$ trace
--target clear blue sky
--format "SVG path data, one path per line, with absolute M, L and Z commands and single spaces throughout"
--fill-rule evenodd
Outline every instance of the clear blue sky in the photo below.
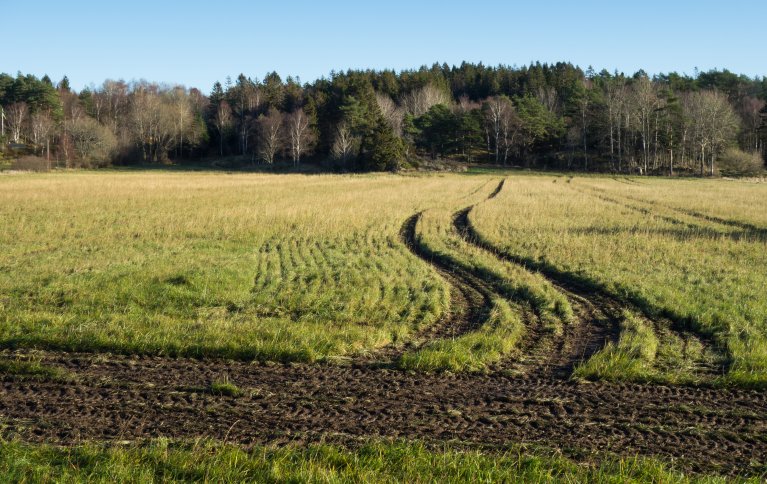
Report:
M 725 68 L 752 76 L 767 76 L 767 0 L 693 1 L 672 0 L 608 1 L 417 1 L 391 0 L 387 2 L 275 0 L 265 1 L 132 1 L 128 2 L 0 0 L 1 72 L 47 74 L 56 82 L 66 73 L 75 89 L 107 79 L 142 79 L 198 87 L 207 93 L 214 82 L 241 73 L 260 78 L 271 69 L 309 81 L 335 70 L 350 68 L 412 68 L 435 62 L 459 63 L 463 60 L 492 64 L 523 65 L 535 60 L 553 62 L 561 60 L 631 73 L 642 67 L 650 73 L 677 71 L 692 74 L 695 69 Z

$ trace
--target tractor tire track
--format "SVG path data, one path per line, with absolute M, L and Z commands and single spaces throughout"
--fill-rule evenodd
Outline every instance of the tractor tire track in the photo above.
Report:
M 653 314 L 634 304 L 613 297 L 609 292 L 592 284 L 586 284 L 567 274 L 543 264 L 539 264 L 524 257 L 508 253 L 489 243 L 481 237 L 469 219 L 469 215 L 474 206 L 461 210 L 455 220 L 455 225 L 466 241 L 493 254 L 500 259 L 519 265 L 528 270 L 535 269 L 556 288 L 567 297 L 576 314 L 579 324 L 565 325 L 565 335 L 556 343 L 567 347 L 557 347 L 550 365 L 557 369 L 560 375 L 574 368 L 575 364 L 586 360 L 610 341 L 615 342 L 619 336 L 619 325 L 623 309 L 629 309 L 638 314 L 651 323 L 657 334 L 672 332 L 688 345 L 693 340 L 713 353 L 719 354 L 716 343 L 704 335 L 691 332 L 674 320 Z M 725 358 L 720 355 L 717 362 L 697 361 L 696 374 L 705 377 L 715 377 L 727 371 Z M 546 355 L 540 355 L 541 351 L 545 352 L 548 348 L 540 344 L 541 338 L 540 330 L 533 328 L 530 335 L 532 342 L 523 345 L 524 350 L 535 355 L 534 361 L 546 361 Z M 503 180 L 487 199 L 493 199 L 503 189 Z
M 622 196 L 629 200 L 640 203 L 644 203 L 655 206 L 704 221 L 735 228 L 741 230 L 744 234 L 760 241 L 767 241 L 767 228 L 763 227 L 747 222 L 720 217 L 708 214 L 692 209 L 685 209 L 669 205 L 666 205 L 656 201 L 652 201 L 626 195 Z M 597 188 L 589 187 L 595 190 Z
M 3 437 L 71 446 L 86 441 L 125 442 L 161 437 L 185 439 L 212 438 L 242 445 L 321 441 L 351 445 L 371 437 L 418 439 L 439 446 L 448 441 L 484 450 L 501 449 L 510 444 L 534 444 L 557 450 L 580 461 L 593 462 L 606 455 L 652 455 L 672 462 L 681 470 L 734 474 L 763 473 L 767 455 L 767 392 L 638 384 L 585 383 L 551 378 L 515 377 L 504 374 L 425 374 L 354 365 L 279 364 L 55 352 L 6 352 L 2 357 L 31 358 L 68 374 L 67 380 L 26 379 L 0 374 L 0 420 Z M 210 391 L 212 382 L 227 380 L 243 391 L 239 396 L 218 395 Z
M 507 368 L 526 374 L 562 378 L 568 378 L 576 366 L 604 348 L 607 343 L 617 341 L 620 316 L 620 308 L 600 296 L 579 294 L 549 278 L 546 279 L 560 292 L 566 296 L 575 314 L 576 323 L 563 324 L 561 334 L 555 334 L 546 328 L 541 318 L 537 316 L 533 323 L 528 325 L 520 348 L 521 358 L 516 361 L 506 362 Z M 454 220 L 454 227 L 465 241 L 507 262 L 516 263 L 500 256 L 498 252 L 478 242 L 472 234 L 468 215 L 474 207 L 470 206 L 456 213 Z M 498 194 L 504 185 L 502 181 L 488 199 L 492 198 Z
M 403 344 L 391 344 L 357 360 L 368 364 L 390 366 L 404 353 L 417 350 L 434 340 L 457 337 L 472 331 L 481 326 L 488 317 L 494 292 L 486 282 L 445 258 L 433 256 L 419 243 L 416 228 L 421 216 L 421 211 L 408 218 L 403 224 L 400 231 L 400 238 L 403 244 L 417 257 L 426 262 L 436 270 L 438 274 L 448 282 L 450 289 L 450 307 L 447 314 L 438 322 L 423 329 Z
M 580 193 L 590 196 L 594 196 L 603 201 L 614 204 L 629 210 L 662 220 L 673 225 L 682 226 L 690 232 L 685 235 L 689 237 L 698 236 L 696 237 L 718 238 L 725 237 L 735 241 L 746 240 L 750 241 L 763 242 L 767 241 L 767 229 L 743 222 L 711 216 L 692 210 L 687 210 L 666 205 L 625 195 L 619 196 L 610 196 L 606 190 L 586 185 L 586 189 L 577 187 L 571 187 Z M 730 232 L 721 232 L 706 226 L 684 221 L 669 215 L 664 215 L 645 207 L 633 205 L 623 200 L 636 203 L 649 205 L 703 222 L 715 224 L 737 230 Z

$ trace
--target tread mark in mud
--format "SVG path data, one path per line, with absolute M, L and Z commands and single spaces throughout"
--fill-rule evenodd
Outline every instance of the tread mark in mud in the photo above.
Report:
M 650 313 L 637 305 L 618 299 L 602 288 L 579 281 L 570 275 L 521 256 L 510 254 L 489 243 L 481 237 L 468 218 L 473 206 L 464 209 L 456 219 L 456 225 L 467 241 L 494 254 L 501 259 L 527 268 L 536 270 L 553 285 L 568 297 L 577 313 L 588 315 L 580 320 L 592 320 L 597 314 L 597 321 L 612 321 L 613 329 L 607 331 L 603 324 L 596 324 L 597 334 L 591 334 L 591 338 L 605 337 L 614 340 L 618 337 L 617 327 L 622 309 L 629 309 L 638 314 L 651 323 L 657 333 L 672 332 L 687 344 L 693 340 L 717 356 L 718 362 L 701 361 L 697 362 L 697 373 L 703 376 L 715 376 L 726 373 L 728 361 L 718 352 L 718 346 L 712 338 L 702 334 L 694 333 L 685 327 L 683 323 Z M 503 186 L 502 181 L 493 193 L 493 198 L 499 193 Z M 592 342 L 590 348 L 596 345 Z
M 87 440 L 126 441 L 160 437 L 187 439 L 204 438 L 224 439 L 238 445 L 327 442 L 354 447 L 368 437 L 419 439 L 438 448 L 447 439 L 475 449 L 502 450 L 510 443 L 528 443 L 561 450 L 564 454 L 579 459 L 610 449 L 622 456 L 651 455 L 674 460 L 677 467 L 687 470 L 739 474 L 761 471 L 750 466 L 767 462 L 767 393 L 747 390 L 676 387 L 648 384 L 577 383 L 559 379 L 488 374 L 422 374 L 362 366 L 307 364 L 258 364 L 234 361 L 33 351 L 0 353 L 7 358 L 33 358 L 43 364 L 61 369 L 74 377 L 68 382 L 26 380 L 3 374 L 0 383 L 0 407 L 4 438 L 16 436 L 27 441 L 71 445 Z M 205 389 L 213 382 L 226 378 L 243 390 L 241 397 L 215 395 Z

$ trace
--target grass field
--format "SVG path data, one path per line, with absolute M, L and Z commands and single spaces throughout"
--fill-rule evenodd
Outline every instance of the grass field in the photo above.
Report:
M 725 353 L 728 365 L 725 380 L 737 384 L 763 387 L 767 382 L 767 271 L 767 248 L 762 227 L 765 220 L 756 209 L 767 201 L 767 185 L 741 182 L 686 181 L 548 177 L 525 177 L 512 180 L 497 198 L 479 206 L 471 215 L 481 236 L 506 251 L 526 259 L 531 267 L 550 267 L 575 279 L 594 284 L 651 312 L 663 314 L 709 339 Z
M 480 178 L 436 177 L 231 176 L 207 174 L 129 174 L 109 175 L 81 173 L 62 176 L 5 176 L 0 179 L 0 216 L 4 225 L 0 238 L 0 340 L 4 346 L 34 346 L 51 348 L 289 360 L 310 360 L 354 354 L 401 340 L 420 327 L 434 323 L 446 307 L 447 287 L 397 241 L 401 221 L 413 212 L 462 196 L 487 182 Z
M 764 215 L 758 208 L 767 197 L 764 183 L 511 176 L 497 198 L 483 202 L 499 176 L 322 176 L 135 173 L 3 176 L 0 180 L 0 213 L 4 229 L 0 235 L 0 343 L 4 346 L 296 361 L 349 357 L 408 340 L 421 329 L 435 323 L 449 308 L 449 285 L 403 246 L 399 238 L 402 221 L 415 212 L 424 211 L 417 225 L 418 241 L 433 257 L 442 257 L 495 283 L 503 313 L 513 313 L 507 304 L 533 308 L 555 333 L 573 317 L 567 299 L 535 271 L 546 265 L 576 280 L 589 282 L 710 339 L 727 363 L 726 381 L 761 387 L 767 380 L 767 287 Z M 500 249 L 530 261 L 530 270 L 504 261 L 464 240 L 450 224 L 456 210 L 475 205 L 469 217 L 479 236 Z M 510 352 L 524 330 L 503 331 L 506 351 L 493 352 L 495 360 Z M 674 357 L 673 340 L 654 341 L 651 327 L 642 336 Z M 477 369 L 477 365 L 450 363 L 446 369 Z M 435 343 L 467 352 L 463 343 Z M 414 366 L 437 369 L 445 365 L 422 363 Z M 641 357 L 652 360 L 657 351 L 647 351 Z
M 755 447 L 763 445 L 764 389 L 767 388 L 767 184 L 734 180 L 672 180 L 499 172 L 418 175 L 276 175 L 219 172 L 99 172 L 0 175 L 0 372 L 7 392 L 36 393 L 20 413 L 52 408 L 39 402 L 61 399 L 61 411 L 82 412 L 99 425 L 115 413 L 110 397 L 142 409 L 167 410 L 174 420 L 194 407 L 199 421 L 225 408 L 229 415 L 282 410 L 302 425 L 317 409 L 329 404 L 331 415 L 350 404 L 349 430 L 356 437 L 368 437 L 364 403 L 387 405 L 373 397 L 390 371 L 390 397 L 418 381 L 447 399 L 452 386 L 443 382 L 465 372 L 456 387 L 470 395 L 473 378 L 512 378 L 524 396 L 474 397 L 482 418 L 451 406 L 437 409 L 432 401 L 421 402 L 415 428 L 405 434 L 446 443 L 440 450 L 409 440 L 403 442 L 373 441 L 351 450 L 343 445 L 258 445 L 249 450 L 223 443 L 244 417 L 234 418 L 229 429 L 210 431 L 211 440 L 145 440 L 125 446 L 100 443 L 98 437 L 82 445 L 67 433 L 62 447 L 0 440 L 0 472 L 14 480 L 465 481 L 469 475 L 482 480 L 691 482 L 702 476 L 681 474 L 643 442 L 661 439 L 657 453 L 676 456 L 677 441 L 655 402 L 642 409 L 650 419 L 634 422 L 635 393 L 650 395 L 657 384 L 715 388 L 689 409 L 687 393 L 667 409 L 682 433 L 694 429 L 690 450 L 706 439 L 731 446 L 720 453 L 752 475 L 766 471 Z M 501 453 L 446 445 L 466 429 L 468 440 L 494 443 L 505 422 L 519 423 L 518 436 L 537 431 L 523 426 L 537 416 L 526 413 L 531 401 L 562 420 L 545 420 L 555 431 L 551 448 L 566 449 L 574 459 L 514 447 L 510 441 Z M 580 415 L 581 397 L 535 396 L 542 387 L 556 396 L 564 380 L 596 383 L 594 409 Z M 49 414 L 41 420 L 7 416 L 0 404 L 1 434 L 23 435 L 37 427 L 34 441 L 52 428 Z M 647 458 L 601 452 L 606 442 L 649 450 Z M 719 431 L 739 415 L 745 437 Z M 594 431 L 606 440 L 594 440 L 600 451 L 572 448 L 567 442 L 587 445 Z M 633 401 L 615 406 L 615 415 L 599 416 L 604 401 Z M 184 370 L 180 357 L 200 358 L 198 370 Z M 181 436 L 208 438 L 204 422 Z M 302 397 L 291 385 L 319 385 Z M 316 398 L 320 405 L 310 412 L 299 403 Z M 719 415 L 716 407 L 733 400 L 733 408 Z M 742 399 L 731 399 L 721 387 L 732 387 Z M 448 422 L 440 430 L 429 430 L 433 420 Z M 278 365 L 248 366 L 251 360 Z M 615 441 L 614 427 L 627 439 Z M 733 476 L 722 463 L 711 465 Z

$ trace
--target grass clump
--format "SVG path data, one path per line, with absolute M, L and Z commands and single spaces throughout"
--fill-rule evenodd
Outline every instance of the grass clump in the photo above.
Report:
M 493 302 L 488 318 L 480 328 L 474 331 L 452 339 L 442 339 L 431 342 L 421 349 L 406 353 L 399 359 L 399 365 L 402 369 L 425 371 L 448 371 L 457 372 L 468 371 L 473 372 L 485 370 L 491 364 L 499 361 L 514 350 L 524 331 L 524 324 L 520 318 L 518 307 L 514 307 L 507 301 L 497 297 Z
M 75 377 L 67 371 L 63 369 L 48 365 L 44 365 L 41 361 L 32 359 L 11 358 L 0 358 L 0 376 L 10 377 L 16 379 L 27 379 L 57 381 L 69 381 Z
M 228 380 L 222 381 L 216 381 L 212 382 L 209 388 L 210 393 L 214 395 L 221 396 L 237 397 L 242 395 L 243 391 L 236 385 Z
M 659 344 L 658 339 L 649 323 L 624 310 L 623 318 L 620 325 L 620 336 L 617 344 L 610 342 L 605 347 L 575 369 L 573 376 L 577 378 L 583 378 L 591 380 L 607 380 L 611 381 L 624 380 L 644 381 L 649 380 L 656 376 L 654 365 Z
M 247 450 L 231 445 L 211 441 L 177 442 L 161 439 L 142 444 L 132 444 L 125 446 L 109 446 L 105 444 L 85 444 L 73 447 L 25 444 L 18 442 L 0 442 L 0 473 L 10 482 L 317 482 L 548 482 L 666 482 L 671 483 L 726 482 L 716 477 L 690 476 L 672 469 L 661 461 L 647 458 L 606 458 L 600 464 L 580 465 L 566 458 L 515 448 L 499 453 L 485 453 L 474 450 L 463 450 L 445 446 L 439 449 L 430 449 L 418 442 L 370 441 L 353 450 L 326 444 L 275 446 L 260 446 Z

